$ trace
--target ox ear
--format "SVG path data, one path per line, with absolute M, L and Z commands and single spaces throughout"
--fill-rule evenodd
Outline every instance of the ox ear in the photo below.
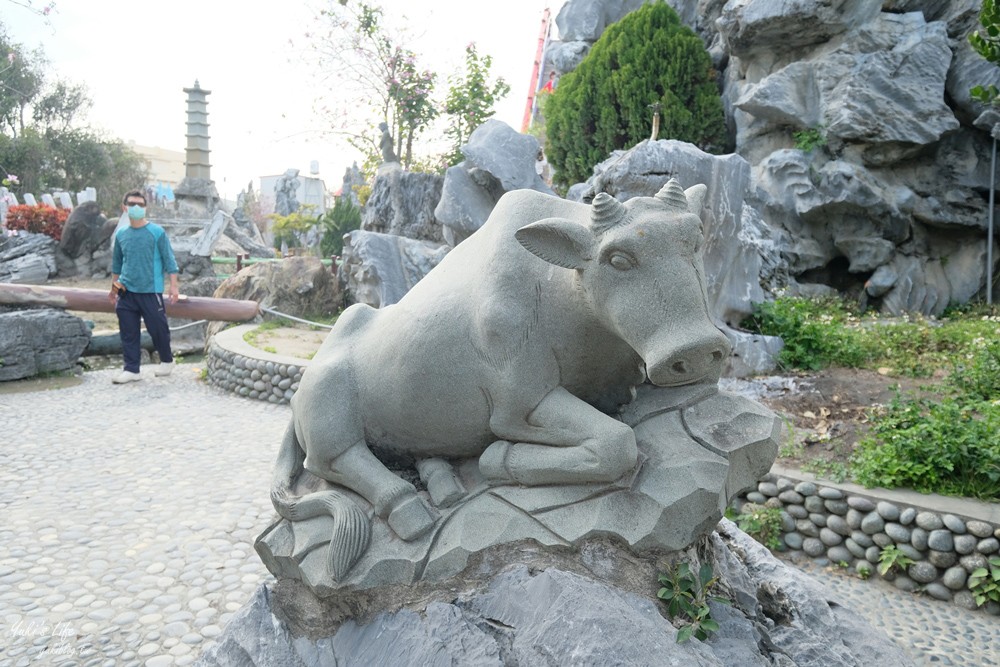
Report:
M 566 219 L 556 218 L 549 218 L 526 225 L 515 232 L 515 238 L 530 252 L 545 261 L 567 269 L 582 269 L 593 256 L 594 237 L 592 232 L 584 226 Z
M 695 215 L 700 217 L 707 191 L 707 186 L 703 184 L 699 184 L 691 187 L 684 191 L 688 204 L 689 211 Z

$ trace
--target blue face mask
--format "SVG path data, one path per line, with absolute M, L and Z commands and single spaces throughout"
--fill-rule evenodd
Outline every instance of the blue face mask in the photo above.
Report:
M 145 207 L 138 205 L 129 206 L 127 210 L 129 218 L 133 220 L 139 220 L 145 218 Z

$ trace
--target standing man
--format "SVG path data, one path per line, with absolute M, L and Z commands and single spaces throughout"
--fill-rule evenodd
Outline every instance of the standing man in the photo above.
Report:
M 170 274 L 169 300 L 172 305 L 178 301 L 178 268 L 169 240 L 161 227 L 146 220 L 146 197 L 140 190 L 132 190 L 123 197 L 122 210 L 127 213 L 131 225 L 119 229 L 115 236 L 112 267 L 112 286 L 108 299 L 114 304 L 118 319 L 124 359 L 124 371 L 113 379 L 114 383 L 121 384 L 140 380 L 140 358 L 141 344 L 140 317 L 144 322 L 161 361 L 154 375 L 167 376 L 172 372 L 174 363 L 170 347 L 170 333 L 162 294 L 164 285 L 163 274 Z

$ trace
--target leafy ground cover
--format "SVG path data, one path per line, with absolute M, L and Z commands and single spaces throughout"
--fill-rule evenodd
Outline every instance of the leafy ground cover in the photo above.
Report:
M 758 306 L 744 325 L 750 330 L 782 337 L 787 345 L 780 358 L 783 372 L 797 379 L 800 389 L 763 401 L 787 419 L 793 436 L 779 454 L 782 461 L 834 481 L 849 479 L 868 486 L 898 487 L 991 500 L 1000 500 L 1000 314 L 995 308 L 973 307 L 952 310 L 939 319 L 863 316 L 840 301 L 783 298 Z

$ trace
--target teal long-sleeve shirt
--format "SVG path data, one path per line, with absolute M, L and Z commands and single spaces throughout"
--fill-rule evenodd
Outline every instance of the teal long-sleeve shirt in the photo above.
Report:
M 163 228 L 153 223 L 148 222 L 141 227 L 135 228 L 130 225 L 122 228 L 116 233 L 115 238 L 112 267 L 112 273 L 119 275 L 119 280 L 127 290 L 137 293 L 162 293 L 164 288 L 164 273 L 171 274 L 178 273 L 178 267 L 168 238 Z

